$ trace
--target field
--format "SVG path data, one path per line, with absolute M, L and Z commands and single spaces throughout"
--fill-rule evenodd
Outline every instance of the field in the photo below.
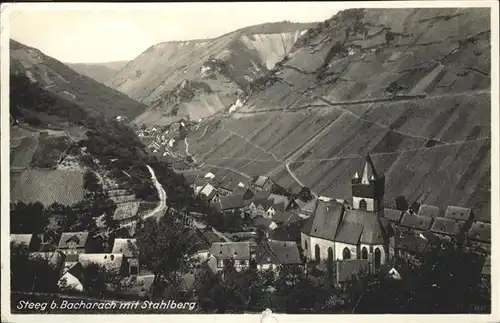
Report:
M 12 145 L 13 140 L 11 137 L 11 141 L 10 158 L 11 168 L 25 168 L 29 166 L 31 162 L 37 148 L 38 142 L 38 138 L 35 136 L 27 136 L 14 139 L 16 145 Z
M 71 143 L 70 139 L 66 135 L 62 136 L 55 136 L 41 135 L 37 149 L 33 157 L 31 164 L 32 167 L 41 168 L 51 168 L 57 166 L 57 165 L 66 149 L 70 147 Z
M 133 201 L 135 202 L 130 202 L 118 203 L 114 214 L 113 217 L 115 220 L 122 220 L 136 216 L 137 213 L 140 205 L 140 201 Z
M 39 201 L 46 206 L 56 202 L 66 205 L 71 205 L 82 200 L 84 195 L 83 188 L 83 173 L 79 171 L 49 170 L 43 170 L 29 169 L 12 176 L 13 172 L 11 172 L 11 201 L 19 200 L 27 203 Z

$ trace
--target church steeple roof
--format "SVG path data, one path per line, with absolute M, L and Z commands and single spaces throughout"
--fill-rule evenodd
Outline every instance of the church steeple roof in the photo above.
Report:
M 378 176 L 373 163 L 369 154 L 368 152 L 365 162 L 362 175 L 362 181 L 360 181 L 364 184 L 369 184 L 371 180 L 375 180 L 379 177 Z

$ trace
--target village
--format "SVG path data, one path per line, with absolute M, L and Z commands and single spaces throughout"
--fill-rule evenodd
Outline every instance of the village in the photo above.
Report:
M 347 200 L 313 196 L 307 187 L 294 194 L 287 192 L 267 176 L 258 176 L 249 181 L 226 177 L 222 180 L 212 173 L 195 169 L 184 173 L 184 177 L 195 193 L 224 217 L 222 223 L 211 225 L 204 214 L 193 212 L 187 215 L 168 207 L 168 196 L 164 216 L 182 216 L 185 226 L 194 229 L 189 241 L 194 247 L 188 258 L 208 269 L 215 275 L 231 265 L 237 271 L 243 271 L 252 267 L 260 271 L 271 271 L 278 274 L 282 268 L 292 266 L 307 272 L 311 270 L 322 272 L 333 271 L 334 283 L 340 286 L 353 277 L 372 274 L 381 274 L 396 280 L 404 280 L 408 271 L 407 260 L 422 257 L 438 241 L 455 241 L 465 248 L 475 248 L 483 258 L 480 275 L 486 279 L 490 277 L 490 224 L 476 221 L 471 209 L 449 205 L 445 210 L 431 205 L 400 205 L 396 208 L 388 208 L 384 200 L 385 180 L 384 174 L 378 173 L 368 153 L 359 171 L 352 175 L 351 186 L 352 200 Z M 97 247 L 95 238 L 87 232 L 64 232 L 56 245 L 48 246 L 41 244 L 40 238 L 33 234 L 11 234 L 11 242 L 28 250 L 31 256 L 46 259 L 59 273 L 59 287 L 62 293 L 66 290 L 83 292 L 82 269 L 91 263 L 103 266 L 128 283 L 127 293 L 141 297 L 147 296 L 155 275 L 147 270 L 147 264 L 142 263 L 133 228 L 136 216 L 131 223 L 120 227 L 120 232 L 106 249 Z M 195 289 L 195 271 L 183 273 L 181 286 L 184 291 Z

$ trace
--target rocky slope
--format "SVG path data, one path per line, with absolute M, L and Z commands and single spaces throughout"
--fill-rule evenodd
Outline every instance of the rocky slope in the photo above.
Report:
M 106 84 L 153 108 L 136 120 L 137 123 L 154 124 L 168 123 L 169 116 L 182 115 L 197 120 L 211 115 L 234 104 L 242 95 L 252 81 L 267 74 L 268 70 L 289 53 L 298 37 L 313 25 L 283 22 L 272 23 L 241 29 L 214 39 L 168 42 L 154 45 L 128 64 L 112 79 Z
M 443 210 L 449 205 L 471 207 L 479 218 L 490 220 L 490 152 L 491 148 L 490 109 L 490 9 L 358 9 L 344 11 L 311 29 L 299 38 L 291 52 L 265 76 L 252 83 L 244 104 L 230 117 L 220 117 L 205 121 L 187 138 L 190 151 L 199 162 L 204 162 L 207 170 L 224 174 L 235 172 L 249 177 L 266 173 L 283 186 L 296 188 L 307 184 L 316 194 L 339 198 L 350 198 L 350 178 L 361 166 L 366 152 L 370 151 L 377 168 L 386 173 L 386 204 L 394 206 L 394 199 L 402 194 L 408 201 L 437 205 Z
M 105 83 L 116 75 L 129 61 L 114 61 L 116 62 L 96 63 L 65 63 L 67 65 L 80 74 L 87 76 L 101 83 Z
M 93 115 L 101 115 L 108 118 L 115 118 L 118 116 L 122 116 L 132 119 L 144 111 L 146 106 L 130 98 L 124 94 L 106 86 L 86 76 L 79 74 L 66 65 L 55 59 L 44 54 L 39 50 L 24 45 L 11 39 L 10 44 L 10 74 L 19 77 L 27 77 L 33 84 L 81 107 L 87 112 Z

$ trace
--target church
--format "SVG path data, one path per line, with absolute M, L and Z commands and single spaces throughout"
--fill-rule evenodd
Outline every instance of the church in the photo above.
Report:
M 305 224 L 301 231 L 301 246 L 308 261 L 332 262 L 336 260 L 367 259 L 372 270 L 376 271 L 388 261 L 394 245 L 394 236 L 392 228 L 389 223 L 384 217 L 384 202 L 385 176 L 376 172 L 373 162 L 368 153 L 360 177 L 357 171 L 351 181 L 352 203 L 326 202 L 318 202 L 315 211 Z

